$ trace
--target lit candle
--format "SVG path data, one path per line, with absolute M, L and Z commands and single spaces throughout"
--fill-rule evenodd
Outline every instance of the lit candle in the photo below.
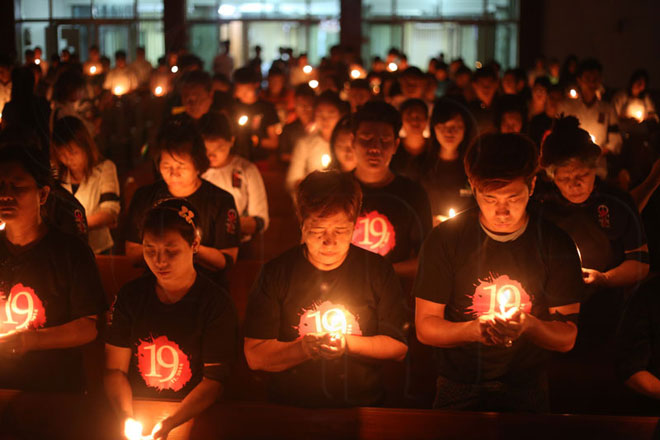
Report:
M 243 115 L 239 117 L 238 122 L 239 125 L 242 126 L 246 125 L 248 121 L 248 117 L 247 115 Z
M 97 67 L 93 65 L 91 66 L 90 66 L 89 70 L 90 74 L 94 75 L 97 71 Z
M 570 89 L 569 94 L 569 95 L 572 99 L 576 99 L 578 98 L 578 94 L 576 90 L 574 89 Z
M 321 160 L 322 166 L 323 168 L 327 168 L 331 161 L 331 156 L 328 154 L 323 154 Z
M 113 89 L 113 94 L 117 96 L 120 96 L 124 94 L 125 93 L 125 89 L 120 85 L 116 85 Z
M 392 62 L 388 64 L 388 69 L 390 72 L 394 72 L 398 70 L 398 65 L 396 63 Z
M 479 69 L 482 68 L 482 63 L 480 61 L 476 61 L 475 64 L 475 68 Z
M 177 73 L 179 69 L 177 65 L 173 65 L 171 68 L 171 72 L 173 73 Z
M 360 78 L 361 74 L 359 70 L 357 69 L 353 69 L 351 72 L 351 76 L 353 79 L 357 79 Z
M 313 69 L 311 65 L 305 65 L 302 70 L 303 70 L 304 73 L 310 75 Z
M 141 423 L 132 418 L 128 418 L 125 422 L 124 433 L 125 437 L 129 440 L 142 440 L 142 433 L 143 427 Z
M 5 229 L 6 225 L 3 221 L 0 221 L 0 231 L 4 230 Z
M 316 80 L 310 80 L 308 84 L 312 89 L 316 89 L 319 85 L 318 81 Z
M 645 114 L 645 108 L 641 105 L 637 104 L 633 104 L 628 106 L 628 116 L 635 119 L 639 122 L 643 122 Z
M 451 208 L 449 210 L 449 218 L 452 218 L 456 216 L 456 212 L 455 209 Z
M 35 63 L 36 65 L 40 65 L 41 61 L 40 59 L 35 59 Z
M 159 85 L 160 86 L 156 86 L 154 90 L 154 95 L 157 96 L 161 96 L 164 94 L 164 90 L 163 87 Z
M 596 139 L 594 135 L 590 133 L 590 135 L 589 133 L 592 143 L 596 144 L 594 143 L 596 143 Z

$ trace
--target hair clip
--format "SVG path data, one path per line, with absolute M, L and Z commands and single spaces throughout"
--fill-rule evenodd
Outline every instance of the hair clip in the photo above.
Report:
M 194 212 L 189 209 L 184 205 L 182 205 L 180 210 L 178 212 L 179 216 L 186 220 L 186 222 L 187 222 L 194 227 L 195 227 L 193 220 L 194 216 Z

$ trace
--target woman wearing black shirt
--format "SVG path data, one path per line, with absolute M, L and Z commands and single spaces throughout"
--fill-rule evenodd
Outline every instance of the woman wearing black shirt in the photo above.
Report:
M 111 323 L 106 340 L 106 390 L 112 404 L 123 419 L 132 417 L 132 396 L 183 400 L 180 407 L 160 423 L 161 429 L 154 428 L 154 438 L 166 438 L 170 430 L 194 417 L 215 402 L 229 373 L 235 355 L 237 339 L 237 316 L 231 300 L 224 290 L 194 269 L 193 258 L 200 248 L 200 240 L 195 223 L 199 217 L 193 206 L 183 199 L 170 199 L 161 202 L 147 213 L 142 230 L 142 245 L 145 261 L 152 272 L 123 286 L 113 307 Z

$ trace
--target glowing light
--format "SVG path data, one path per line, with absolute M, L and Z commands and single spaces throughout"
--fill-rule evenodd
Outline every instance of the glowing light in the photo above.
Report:
M 398 65 L 396 63 L 392 62 L 388 64 L 388 67 L 387 67 L 390 72 L 394 72 L 398 70 Z
M 246 125 L 248 121 L 248 117 L 247 115 L 243 115 L 239 117 L 238 122 L 239 125 L 242 126 Z
M 143 427 L 141 423 L 129 417 L 125 422 L 124 432 L 124 436 L 129 440 L 142 440 L 142 433 Z
M 120 96 L 124 94 L 125 93 L 125 89 L 122 86 L 118 85 L 113 88 L 113 94 Z
M 321 162 L 323 167 L 326 168 L 327 168 L 331 161 L 331 156 L 328 154 L 323 154 L 322 157 Z
M 645 109 L 643 105 L 639 104 L 632 104 L 628 106 L 628 116 L 635 119 L 639 122 L 643 122 L 645 115 Z
M 311 74 L 311 73 L 313 69 L 311 65 L 305 65 L 302 70 L 306 74 Z
M 34 61 L 36 65 L 40 65 L 41 61 L 40 59 L 35 59 L 35 61 Z
M 357 69 L 353 69 L 351 72 L 351 76 L 353 79 L 357 79 L 360 78 L 361 74 L 359 70 Z
M 236 12 L 236 7 L 232 5 L 222 4 L 218 9 L 218 14 L 222 16 L 234 16 Z
M 455 217 L 456 216 L 456 212 L 455 209 L 451 208 L 449 210 L 448 217 L 451 218 Z
M 506 313 L 506 305 L 509 301 L 511 296 L 511 292 L 509 289 L 505 289 L 499 296 L 498 294 L 498 302 L 500 309 L 500 313 L 503 315 L 507 314 Z
M 173 73 L 177 73 L 179 69 L 177 65 L 173 65 L 171 68 L 171 72 Z
M 596 143 L 596 139 L 594 135 L 593 134 L 589 134 L 592 142 L 593 143 L 595 144 Z
M 4 230 L 6 226 L 6 224 L 4 222 L 0 221 L 0 231 Z
M 156 86 L 154 90 L 154 95 L 157 96 L 162 96 L 164 94 L 164 90 L 162 86 Z
M 319 84 L 320 83 L 316 80 L 310 80 L 308 84 L 309 84 L 310 87 L 314 89 L 318 88 Z
M 482 63 L 480 61 L 476 61 L 475 64 L 475 68 L 479 69 L 482 68 Z
M 578 97 L 578 94 L 576 90 L 574 89 L 570 89 L 569 94 L 570 98 L 575 99 L 579 98 Z
M 579 248 L 576 243 L 576 247 L 580 263 L 580 264 L 582 268 L 582 257 L 581 252 Z
M 95 74 L 97 71 L 97 67 L 92 65 L 93 66 L 90 66 L 89 70 L 90 74 Z
M 153 439 L 155 434 L 160 430 L 162 429 L 162 423 L 160 422 L 158 422 L 154 427 L 152 430 L 151 435 L 150 434 L 149 438 Z

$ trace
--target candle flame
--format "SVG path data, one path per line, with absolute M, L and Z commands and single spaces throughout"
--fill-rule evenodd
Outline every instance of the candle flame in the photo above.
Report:
M 313 69 L 311 65 L 305 65 L 302 70 L 305 74 L 309 74 L 311 73 Z
M 154 94 L 157 96 L 162 96 L 163 94 L 163 87 L 161 86 L 156 86 L 154 90 Z
M 505 289 L 499 296 L 498 294 L 498 303 L 500 308 L 500 312 L 504 317 L 506 314 L 506 305 L 509 301 L 511 297 L 511 292 L 509 289 Z
M 171 68 L 171 72 L 173 73 L 177 73 L 179 69 L 177 65 L 173 65 Z
M 124 94 L 124 88 L 121 86 L 118 85 L 113 88 L 113 93 L 118 96 L 120 96 Z
M 451 218 L 455 217 L 456 216 L 456 212 L 455 209 L 451 208 L 449 210 L 448 217 Z
M 642 110 L 638 110 L 634 113 L 635 119 L 636 119 L 640 122 L 644 121 L 643 120 L 643 112 Z
M 398 70 L 398 65 L 396 63 L 392 62 L 388 64 L 388 69 L 390 72 L 394 72 Z
M 242 126 L 246 125 L 246 124 L 248 121 L 248 117 L 247 115 L 243 115 L 239 117 L 238 122 L 239 125 Z
M 35 63 L 36 65 L 40 65 L 41 61 L 40 59 L 35 59 Z
M 594 135 L 593 134 L 589 134 L 592 142 L 593 143 L 595 144 L 596 143 L 596 139 Z
M 475 68 L 477 69 L 481 69 L 483 66 L 481 62 L 480 61 L 476 61 L 475 64 Z
M 319 85 L 318 81 L 316 80 L 310 80 L 308 84 L 311 88 L 316 89 Z
M 141 423 L 132 418 L 128 418 L 125 422 L 124 435 L 129 440 L 142 440 L 142 433 L 143 427 Z
M 6 225 L 7 224 L 2 221 L 0 221 L 0 231 L 4 230 L 6 226 Z
M 360 71 L 357 69 L 353 69 L 351 72 L 351 77 L 354 79 L 356 79 L 360 77 L 361 75 Z
M 321 160 L 322 165 L 325 169 L 330 164 L 331 160 L 331 156 L 328 154 L 323 154 Z
M 576 99 L 578 98 L 578 94 L 576 90 L 574 89 L 570 89 L 569 94 L 569 95 L 572 99 Z
M 95 74 L 97 70 L 96 66 L 92 66 L 89 68 L 89 72 L 92 74 Z

